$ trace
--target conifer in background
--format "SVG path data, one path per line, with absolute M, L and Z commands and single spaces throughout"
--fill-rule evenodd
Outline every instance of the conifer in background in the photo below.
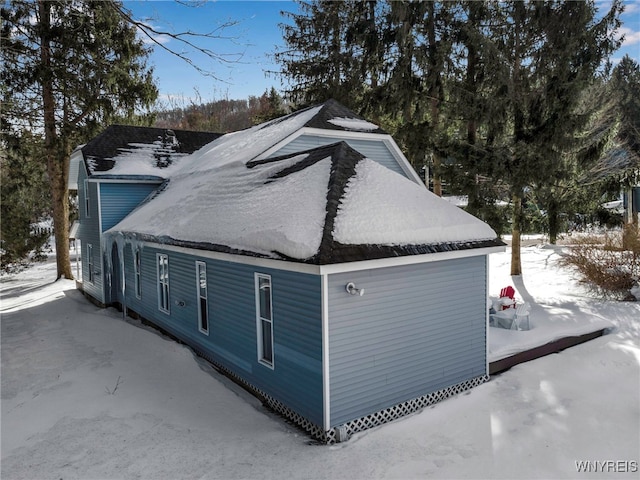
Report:
M 3 134 L 0 161 L 1 171 L 0 208 L 0 232 L 1 246 L 0 267 L 1 271 L 10 271 L 20 266 L 30 253 L 34 252 L 36 257 L 42 252 L 51 234 L 48 228 L 38 229 L 37 225 L 41 222 L 45 222 L 50 215 L 50 202 L 47 190 L 46 166 L 37 157 L 40 139 L 29 134 L 19 137 L 12 137 Z
M 121 14 L 122 4 L 114 0 L 104 1 L 81 0 L 24 1 L 16 0 L 2 7 L 2 68 L 1 78 L 4 90 L 3 121 L 3 134 L 20 136 L 26 131 L 42 137 L 41 157 L 46 164 L 51 198 L 57 257 L 57 277 L 73 278 L 69 256 L 69 216 L 68 187 L 69 155 L 75 146 L 95 134 L 100 126 L 107 124 L 115 117 L 130 117 L 156 100 L 157 90 L 153 83 L 152 70 L 145 65 L 149 50 L 136 34 L 136 29 L 124 20 Z
M 597 21 L 595 2 L 563 2 L 559 1 L 529 2 L 514 1 L 501 4 L 504 20 L 491 30 L 491 39 L 497 46 L 510 71 L 505 87 L 505 95 L 495 100 L 507 103 L 509 116 L 507 143 L 508 151 L 503 167 L 504 177 L 509 184 L 513 202 L 511 275 L 522 274 L 520 255 L 520 236 L 524 222 L 523 203 L 526 199 L 526 192 L 534 184 L 551 184 L 558 179 L 564 179 L 572 173 L 565 154 L 578 147 L 578 139 L 588 126 L 590 115 L 580 110 L 581 93 L 594 81 L 597 71 L 620 43 L 612 33 L 620 26 L 621 2 L 614 1 L 609 12 Z

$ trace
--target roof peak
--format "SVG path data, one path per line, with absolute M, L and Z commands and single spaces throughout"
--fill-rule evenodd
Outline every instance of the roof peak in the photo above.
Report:
M 387 132 L 382 129 L 377 125 L 368 121 L 363 117 L 345 106 L 336 100 L 332 98 L 317 106 L 321 107 L 317 114 L 308 121 L 304 126 L 312 128 L 319 128 L 329 130 L 348 131 L 362 133 L 386 134 Z

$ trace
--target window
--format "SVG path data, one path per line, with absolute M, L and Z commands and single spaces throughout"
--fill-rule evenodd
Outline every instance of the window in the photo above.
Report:
M 90 201 L 89 188 L 89 184 L 88 180 L 84 180 L 84 190 L 85 210 L 85 215 L 86 217 L 90 217 Z
M 93 253 L 93 249 L 91 244 L 87 244 L 87 262 L 88 278 L 88 282 L 93 283 L 94 283 L 94 272 Z
M 169 270 L 168 255 L 164 254 L 157 254 L 157 266 L 158 288 L 158 309 L 166 313 L 170 313 L 169 296 Z
M 199 331 L 208 335 L 208 316 L 207 293 L 207 285 L 206 264 L 200 261 L 196 261 L 197 288 L 198 302 L 198 311 Z
M 272 299 L 271 277 L 265 274 L 255 273 L 255 280 L 256 301 L 258 358 L 259 362 L 272 368 L 274 367 L 273 336 Z
M 141 297 L 141 256 L 139 248 L 136 248 L 134 255 L 134 264 L 135 286 L 135 293 L 137 298 L 140 299 Z

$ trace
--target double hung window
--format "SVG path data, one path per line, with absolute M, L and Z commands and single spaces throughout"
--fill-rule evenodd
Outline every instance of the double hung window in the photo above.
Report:
M 136 248 L 134 252 L 134 264 L 135 286 L 135 293 L 137 298 L 140 299 L 141 297 L 141 258 L 140 249 Z
M 158 308 L 165 313 L 170 313 L 169 292 L 169 268 L 168 255 L 164 254 L 157 254 L 157 267 L 158 289 Z
M 93 249 L 92 244 L 87 244 L 86 249 L 87 260 L 88 282 L 93 283 L 94 283 L 94 270 Z
M 84 180 L 84 191 L 85 213 L 85 217 L 89 218 L 91 216 L 90 213 L 90 199 L 89 184 L 88 180 Z
M 209 331 L 207 295 L 207 282 L 206 263 L 200 261 L 196 261 L 197 292 L 198 302 L 198 326 L 201 333 L 208 335 Z
M 271 277 L 265 274 L 255 273 L 256 308 L 258 361 L 263 364 L 274 369 L 273 315 L 272 312 L 272 294 Z

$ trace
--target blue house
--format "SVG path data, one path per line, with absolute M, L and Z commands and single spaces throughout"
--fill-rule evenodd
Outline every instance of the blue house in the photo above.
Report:
M 150 193 L 155 192 L 165 180 L 167 169 L 176 160 L 184 157 L 221 136 L 216 133 L 117 125 L 112 125 L 90 142 L 75 149 L 70 158 L 69 189 L 78 191 L 80 220 L 76 237 L 82 240 L 83 278 L 82 289 L 97 303 L 104 306 L 114 303 L 110 295 L 111 273 L 105 266 L 105 258 L 102 254 L 103 249 L 102 234 L 117 223 L 141 203 Z M 128 172 L 120 173 L 124 164 Z M 136 175 L 129 175 L 128 171 L 136 171 Z
M 428 191 L 389 134 L 332 100 L 246 130 L 221 136 L 189 155 L 178 156 L 160 168 L 149 155 L 126 151 L 114 156 L 111 167 L 98 169 L 85 157 L 77 175 L 89 188 L 79 190 L 81 210 L 84 292 L 104 304 L 116 304 L 175 336 L 260 397 L 264 402 L 325 442 L 342 441 L 353 433 L 391 420 L 487 381 L 487 255 L 504 248 L 491 227 Z

